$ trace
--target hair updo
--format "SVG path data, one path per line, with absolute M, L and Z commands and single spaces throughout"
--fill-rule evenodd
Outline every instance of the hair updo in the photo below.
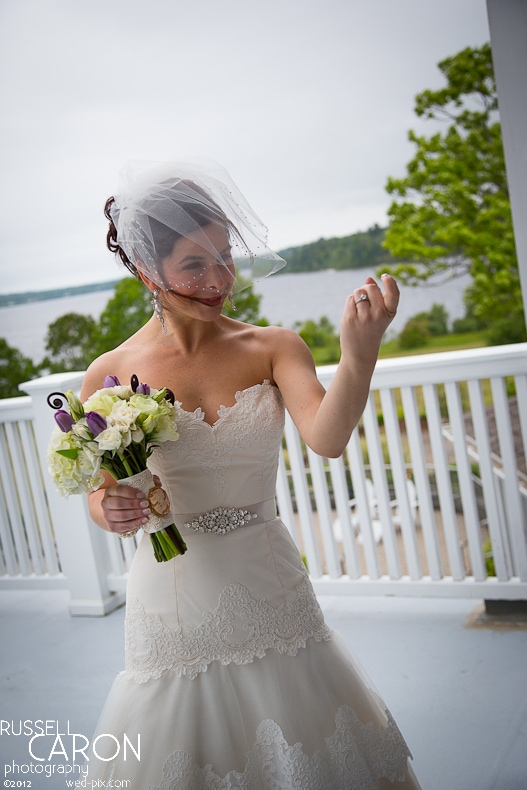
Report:
M 115 225 L 110 212 L 112 207 L 115 202 L 115 198 L 111 195 L 106 201 L 104 208 L 104 215 L 109 222 L 109 226 L 106 238 L 106 245 L 110 252 L 114 253 L 134 276 L 138 277 L 138 272 L 136 267 L 128 258 L 124 251 L 120 246 L 117 240 L 117 229 Z
M 141 242 L 148 254 L 158 265 L 172 253 L 175 244 L 186 235 L 149 215 L 149 206 L 163 199 L 183 208 L 188 218 L 195 226 L 204 227 L 212 222 L 223 225 L 228 233 L 237 235 L 236 229 L 220 208 L 204 189 L 189 180 L 169 179 L 162 182 L 154 193 L 146 194 L 141 203 L 146 215 L 143 220 L 145 224 L 141 231 Z M 104 208 L 104 215 L 109 223 L 106 239 L 106 247 L 119 258 L 121 262 L 134 276 L 139 278 L 136 262 L 130 259 L 118 240 L 118 231 L 112 215 L 112 208 L 117 203 L 114 196 L 107 198 Z

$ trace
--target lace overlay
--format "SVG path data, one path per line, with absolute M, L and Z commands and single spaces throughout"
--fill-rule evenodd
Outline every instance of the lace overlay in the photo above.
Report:
M 204 613 L 202 623 L 196 628 L 180 626 L 176 629 L 170 629 L 159 616 L 147 614 L 138 599 L 131 599 L 127 604 L 126 627 L 126 667 L 124 676 L 138 683 L 158 678 L 167 670 L 194 680 L 212 661 L 220 661 L 224 666 L 233 663 L 240 665 L 250 663 L 256 658 L 262 658 L 268 649 L 276 649 L 279 653 L 294 656 L 310 637 L 318 641 L 330 639 L 332 630 L 325 624 L 321 610 L 308 581 L 304 580 L 297 588 L 297 597 L 293 603 L 286 602 L 275 608 L 264 599 L 256 600 L 243 585 L 234 583 L 226 587 L 221 594 L 218 607 L 212 612 Z
M 363 724 L 349 706 L 342 706 L 338 709 L 334 734 L 326 740 L 326 748 L 310 757 L 303 752 L 301 743 L 289 745 L 277 723 L 271 720 L 262 721 L 257 730 L 254 746 L 248 754 L 244 773 L 230 772 L 223 778 L 216 774 L 211 765 L 200 767 L 188 752 L 178 751 L 170 755 L 163 768 L 163 780 L 159 786 L 150 790 L 284 790 L 353 790 L 377 790 L 379 779 L 386 778 L 393 782 L 405 780 L 408 759 L 411 755 L 390 713 L 386 711 L 388 722 L 385 727 L 375 728 L 372 723 Z
M 172 442 L 166 442 L 155 449 L 152 457 L 162 460 L 171 457 L 175 450 L 183 463 L 197 467 L 204 473 L 214 494 L 222 494 L 225 488 L 227 472 L 241 445 L 259 447 L 259 451 L 265 455 L 267 448 L 281 436 L 284 425 L 284 409 L 270 408 L 260 408 L 255 419 L 255 403 L 259 398 L 280 397 L 278 390 L 266 379 L 262 384 L 258 384 L 245 390 L 237 392 L 235 396 L 235 404 L 229 407 L 221 406 L 218 411 L 218 420 L 212 425 L 206 422 L 204 412 L 199 408 L 192 412 L 188 412 L 181 408 L 181 402 L 176 402 L 178 429 L 180 436 L 175 449 Z

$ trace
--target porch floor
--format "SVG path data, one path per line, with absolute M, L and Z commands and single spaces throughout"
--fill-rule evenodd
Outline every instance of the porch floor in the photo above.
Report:
M 414 755 L 414 767 L 424 790 L 524 790 L 527 785 L 527 629 L 523 623 L 487 624 L 483 627 L 471 624 L 476 602 L 469 600 L 321 596 L 320 601 L 328 622 L 345 638 L 390 708 Z M 52 720 L 90 738 L 111 682 L 123 665 L 123 608 L 103 618 L 69 617 L 67 591 L 1 591 L 0 596 L 1 653 L 0 660 L 0 718 L 18 725 L 19 720 Z M 0 736 L 0 768 L 4 780 L 4 765 L 29 764 L 28 737 Z M 5 778 L 31 780 L 33 790 L 58 790 L 66 786 L 63 776 L 9 775 Z

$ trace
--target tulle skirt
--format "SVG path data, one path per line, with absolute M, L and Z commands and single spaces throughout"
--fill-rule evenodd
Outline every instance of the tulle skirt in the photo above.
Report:
M 97 756 L 90 759 L 89 779 L 114 780 L 114 785 L 139 790 L 220 790 L 240 787 L 248 790 L 377 790 L 385 785 L 383 780 L 403 782 L 406 788 L 419 788 L 407 764 L 409 751 L 390 713 L 362 674 L 348 650 L 335 633 L 326 641 L 312 640 L 293 657 L 270 649 L 265 656 L 243 665 L 214 663 L 192 680 L 167 671 L 158 679 L 136 684 L 123 673 L 116 678 L 103 711 L 95 738 Z

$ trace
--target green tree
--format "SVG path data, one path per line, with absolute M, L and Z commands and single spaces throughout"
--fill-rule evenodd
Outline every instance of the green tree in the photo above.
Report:
M 45 342 L 45 349 L 47 353 L 41 364 L 41 368 L 46 368 L 52 373 L 56 372 L 85 370 L 96 355 L 97 331 L 97 324 L 93 316 L 74 313 L 67 313 L 57 319 L 48 326 Z
M 237 320 L 255 325 L 265 326 L 269 324 L 268 320 L 260 316 L 259 312 L 262 296 L 254 293 L 252 282 L 239 274 L 236 279 L 237 286 L 243 289 L 234 294 L 232 301 L 228 300 L 224 303 L 223 313 L 228 316 Z
M 318 365 L 330 364 L 338 362 L 340 357 L 340 341 L 334 327 L 326 316 L 322 316 L 318 323 L 310 319 L 302 324 L 301 322 L 296 322 L 293 327 L 307 344 L 311 351 L 315 362 Z
M 118 346 L 143 326 L 150 319 L 153 311 L 150 292 L 142 282 L 134 277 L 125 277 L 116 284 L 113 296 L 109 300 L 100 316 L 98 327 L 96 349 L 93 358 Z
M 449 330 L 449 317 L 448 313 L 443 305 L 436 303 L 434 303 L 429 311 L 419 313 L 412 317 L 414 320 L 425 321 L 430 336 L 440 336 L 448 334 Z
M 10 346 L 5 338 L 0 338 L 0 398 L 18 397 L 25 394 L 17 388 L 20 383 L 33 379 L 39 374 L 39 370 L 30 358 L 26 357 L 17 349 Z
M 495 322 L 491 323 L 486 332 L 487 341 L 489 345 L 499 345 L 525 342 L 527 339 L 527 331 L 524 316 L 521 314 L 504 317 Z
M 385 230 L 378 225 L 374 225 L 366 231 L 353 234 L 349 236 L 326 239 L 322 238 L 315 242 L 281 251 L 280 255 L 288 261 L 284 273 L 317 271 L 325 269 L 334 269 L 339 270 L 381 267 L 384 272 L 385 264 L 394 263 L 394 260 L 383 246 Z
M 430 338 L 430 332 L 428 326 L 428 322 L 426 318 L 416 316 L 407 321 L 403 329 L 398 336 L 399 345 L 402 350 L 409 350 L 419 348 L 427 344 Z
M 474 332 L 483 331 L 486 327 L 488 323 L 485 319 L 485 317 L 477 316 L 475 315 L 471 305 L 467 303 L 465 315 L 461 318 L 455 319 L 452 323 L 452 332 L 458 334 L 469 332 Z
M 387 180 L 387 191 L 396 198 L 388 210 L 390 220 L 384 243 L 391 253 L 406 262 L 391 267 L 391 272 L 404 283 L 416 285 L 436 275 L 450 278 L 468 271 L 473 282 L 465 294 L 468 312 L 487 321 L 522 312 L 521 290 L 514 241 L 490 44 L 478 48 L 468 48 L 440 62 L 439 67 L 446 80 L 446 86 L 436 91 L 427 90 L 417 96 L 415 110 L 419 117 L 448 123 L 446 130 L 437 132 L 430 137 L 420 136 L 410 130 L 408 139 L 416 145 L 415 157 L 407 164 L 407 177 Z

